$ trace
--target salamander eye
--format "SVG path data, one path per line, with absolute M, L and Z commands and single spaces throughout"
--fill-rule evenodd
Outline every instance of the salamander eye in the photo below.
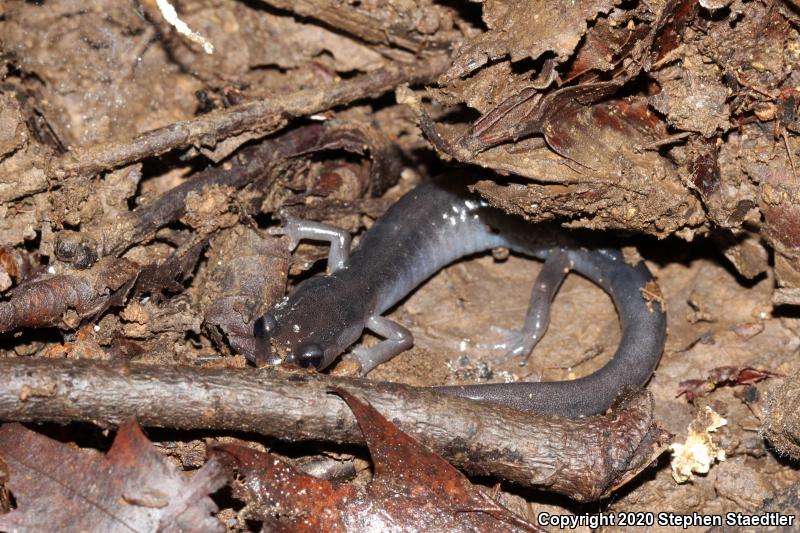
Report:
M 268 337 L 273 330 L 277 327 L 277 323 L 274 317 L 270 314 L 266 314 L 255 322 L 253 332 L 255 337 Z
M 323 358 L 323 349 L 317 344 L 309 344 L 302 346 L 298 352 L 298 361 L 301 367 L 306 368 L 312 367 L 316 368 L 320 368 Z

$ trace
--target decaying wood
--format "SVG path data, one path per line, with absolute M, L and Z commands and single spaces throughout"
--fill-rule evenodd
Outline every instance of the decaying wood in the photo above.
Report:
M 607 415 L 577 419 L 540 415 L 438 394 L 425 389 L 361 379 L 243 369 L 205 369 L 185 367 L 123 366 L 88 361 L 0 359 L 0 419 L 22 421 L 90 421 L 113 425 L 134 417 L 143 425 L 195 429 L 217 429 L 251 431 L 291 441 L 314 440 L 363 444 L 363 437 L 350 410 L 341 399 L 328 393 L 335 386 L 361 396 L 401 428 L 467 472 L 506 479 L 525 486 L 545 488 L 580 501 L 597 500 L 639 473 L 664 449 L 668 436 L 655 424 L 652 398 L 648 392 L 632 393 Z

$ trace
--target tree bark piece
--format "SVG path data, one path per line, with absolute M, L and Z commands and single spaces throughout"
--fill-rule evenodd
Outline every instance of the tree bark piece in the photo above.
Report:
M 86 361 L 19 359 L 0 359 L 0 419 L 19 421 L 86 421 L 117 424 L 134 417 L 145 426 L 250 431 L 290 441 L 315 440 L 357 444 L 365 442 L 354 417 L 342 399 L 328 393 L 335 386 L 362 397 L 398 426 L 468 473 L 498 477 L 523 485 L 561 493 L 581 502 L 603 497 L 636 475 L 664 450 L 669 438 L 654 422 L 652 395 L 646 392 L 632 392 L 607 415 L 577 419 L 540 415 L 454 397 L 443 396 L 429 390 L 362 379 L 284 372 L 277 370 L 208 369 L 135 365 L 125 366 Z

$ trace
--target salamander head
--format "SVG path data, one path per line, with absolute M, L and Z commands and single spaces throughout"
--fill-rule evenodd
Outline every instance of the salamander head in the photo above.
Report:
M 363 308 L 357 299 L 342 291 L 342 281 L 333 276 L 318 276 L 301 283 L 289 297 L 285 298 L 255 322 L 254 328 L 257 344 L 256 362 L 273 361 L 291 365 L 322 370 L 332 364 L 335 359 L 360 337 L 365 321 Z

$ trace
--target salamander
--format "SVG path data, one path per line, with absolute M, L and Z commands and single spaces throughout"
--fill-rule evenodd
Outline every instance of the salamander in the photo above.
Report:
M 493 207 L 467 188 L 477 180 L 452 175 L 425 182 L 404 195 L 366 232 L 352 251 L 350 233 L 329 225 L 288 217 L 270 233 L 288 236 L 291 251 L 302 239 L 330 242 L 327 273 L 307 278 L 253 325 L 257 348 L 254 359 L 257 366 L 279 363 L 324 369 L 359 339 L 366 328 L 384 339 L 375 346 L 354 348 L 348 356 L 359 361 L 363 375 L 412 346 L 414 337 L 406 328 L 383 315 L 428 278 L 447 265 L 463 257 L 501 247 L 545 262 L 535 282 L 523 329 L 506 342 L 507 354 L 502 358 L 521 357 L 522 365 L 548 327 L 551 303 L 566 274 L 572 270 L 602 287 L 612 298 L 618 313 L 623 336 L 615 354 L 604 367 L 582 378 L 567 381 L 484 384 L 434 387 L 438 392 L 507 405 L 518 409 L 576 417 L 605 412 L 624 386 L 642 386 L 650 378 L 660 358 L 666 337 L 666 316 L 660 302 L 646 300 L 643 289 L 654 279 L 643 261 L 634 267 L 625 262 L 619 249 L 582 246 L 561 229 L 550 225 L 535 225 Z

